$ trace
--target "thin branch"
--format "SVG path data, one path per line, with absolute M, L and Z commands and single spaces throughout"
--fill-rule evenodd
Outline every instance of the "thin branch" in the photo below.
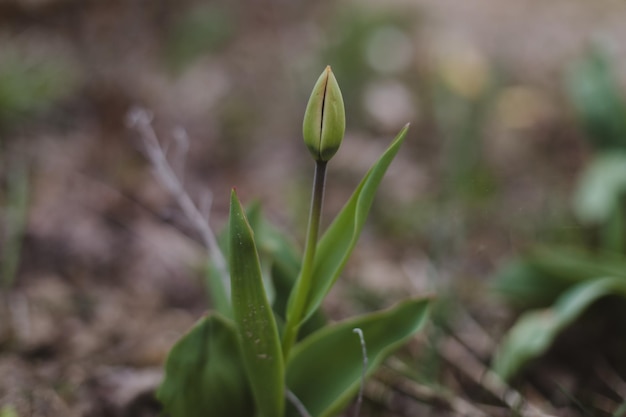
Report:
M 486 330 L 481 325 L 464 307 L 460 306 L 458 309 L 458 319 L 453 327 L 446 329 L 454 338 L 462 343 L 475 356 L 483 359 L 489 357 L 496 349 L 496 343 Z M 536 402 L 540 402 L 549 403 L 550 401 L 539 391 L 531 384 L 526 387 L 527 392 L 532 390 L 532 396 Z
M 160 143 L 152 125 L 152 115 L 144 109 L 136 108 L 130 111 L 128 115 L 128 125 L 138 131 L 143 143 L 143 151 L 150 162 L 156 176 L 161 183 L 173 197 L 193 226 L 198 232 L 212 260 L 220 274 L 228 297 L 230 298 L 230 280 L 225 258 L 219 247 L 216 237 L 208 222 L 187 193 L 178 177 L 167 159 L 165 150 Z M 178 131 L 176 139 L 179 143 L 179 151 L 184 149 L 184 143 L 187 135 Z M 182 155 L 179 160 L 184 161 Z
M 181 127 L 175 128 L 172 135 L 175 142 L 174 153 L 172 157 L 172 165 L 175 170 L 178 170 L 178 176 L 181 184 L 184 184 L 184 168 L 186 160 L 187 155 L 189 150 L 189 138 L 185 129 Z
M 201 197 L 199 209 L 204 218 L 207 223 L 209 222 L 210 214 L 211 209 L 213 200 L 213 196 L 211 192 L 207 190 Z
M 432 388 L 416 382 L 406 377 L 400 377 L 398 373 L 402 374 L 406 365 L 399 360 L 393 357 L 388 360 L 389 368 L 383 367 L 375 374 L 383 383 L 390 386 L 394 389 L 420 402 L 431 404 L 435 404 L 439 403 L 463 417 L 489 417 L 489 414 L 480 409 L 468 401 L 446 390 L 436 390 Z
M 292 404 L 296 409 L 297 410 L 301 417 L 311 417 L 306 408 L 304 405 L 292 391 L 288 390 L 286 390 L 285 396 Z
M 363 399 L 363 395 L 368 365 L 368 361 L 367 350 L 363 332 L 361 328 L 354 328 L 352 332 L 357 334 L 359 338 L 362 351 L 362 357 L 363 363 L 361 375 L 361 382 L 359 392 L 358 394 L 354 412 L 354 417 L 358 417 L 359 415 Z
M 444 359 L 457 368 L 473 380 L 473 381 L 498 398 L 511 409 L 517 411 L 521 416 L 528 417 L 554 417 L 526 401 L 520 392 L 510 387 L 496 374 L 484 365 L 464 346 L 452 337 L 448 337 L 438 345 L 438 352 Z

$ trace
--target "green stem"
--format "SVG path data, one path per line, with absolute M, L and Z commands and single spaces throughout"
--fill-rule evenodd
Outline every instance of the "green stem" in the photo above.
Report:
M 312 279 L 314 262 L 319 230 L 324 193 L 327 161 L 316 161 L 311 204 L 307 232 L 303 261 L 299 277 L 294 288 L 293 301 L 292 307 L 288 308 L 289 312 L 282 345 L 284 358 L 287 359 L 290 350 L 297 337 L 298 332 L 306 305 Z

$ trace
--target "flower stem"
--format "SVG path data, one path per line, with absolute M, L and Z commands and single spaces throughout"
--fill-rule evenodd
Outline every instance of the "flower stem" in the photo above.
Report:
M 290 350 L 297 337 L 298 332 L 306 305 L 311 285 L 315 255 L 318 237 L 324 195 L 327 161 L 316 161 L 311 204 L 307 232 L 303 261 L 299 277 L 294 287 L 292 297 L 294 297 L 291 304 L 288 308 L 288 316 L 282 344 L 284 358 L 287 359 Z

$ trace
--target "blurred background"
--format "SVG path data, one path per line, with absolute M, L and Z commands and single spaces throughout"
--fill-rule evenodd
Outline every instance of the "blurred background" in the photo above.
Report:
M 626 5 L 621 2 L 569 0 L 500 2 L 493 0 L 296 1 L 158 0 L 0 0 L 0 386 L 0 416 L 157 416 L 159 408 L 152 396 L 169 348 L 209 307 L 203 285 L 205 252 L 192 225 L 154 175 L 143 153 L 142 136 L 128 125 L 128 113 L 137 106 L 150 112 L 161 144 L 170 146 L 173 164 L 195 202 L 210 200 L 211 225 L 217 233 L 225 225 L 230 187 L 236 186 L 243 201 L 260 200 L 269 219 L 303 243 L 313 164 L 301 140 L 301 118 L 313 84 L 326 65 L 331 65 L 344 94 L 348 130 L 342 147 L 330 165 L 325 213 L 327 221 L 340 209 L 363 174 L 406 122 L 412 123 L 408 139 L 384 181 L 355 254 L 325 307 L 334 320 L 387 306 L 409 294 L 437 293 L 440 301 L 430 331 L 404 353 L 417 385 L 491 407 L 486 415 L 514 415 L 493 392 L 463 374 L 463 355 L 450 348 L 449 340 L 457 340 L 487 368 L 522 310 L 551 307 L 571 285 L 606 275 L 626 277 L 626 220 L 623 193 L 626 188 Z M 525 398 L 560 416 L 624 416 L 626 365 L 624 289 L 618 285 L 577 309 L 566 331 L 556 330 L 542 358 L 520 366 L 511 383 Z M 387 385 L 386 397 L 373 389 L 365 415 L 464 415 L 438 401 L 398 392 Z

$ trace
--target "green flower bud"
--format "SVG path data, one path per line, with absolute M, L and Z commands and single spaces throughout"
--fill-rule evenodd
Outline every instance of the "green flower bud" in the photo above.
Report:
M 345 110 L 342 95 L 336 79 L 330 67 L 328 65 L 315 84 L 304 115 L 303 130 L 304 142 L 316 161 L 327 161 L 331 159 L 339 148 L 345 134 Z

